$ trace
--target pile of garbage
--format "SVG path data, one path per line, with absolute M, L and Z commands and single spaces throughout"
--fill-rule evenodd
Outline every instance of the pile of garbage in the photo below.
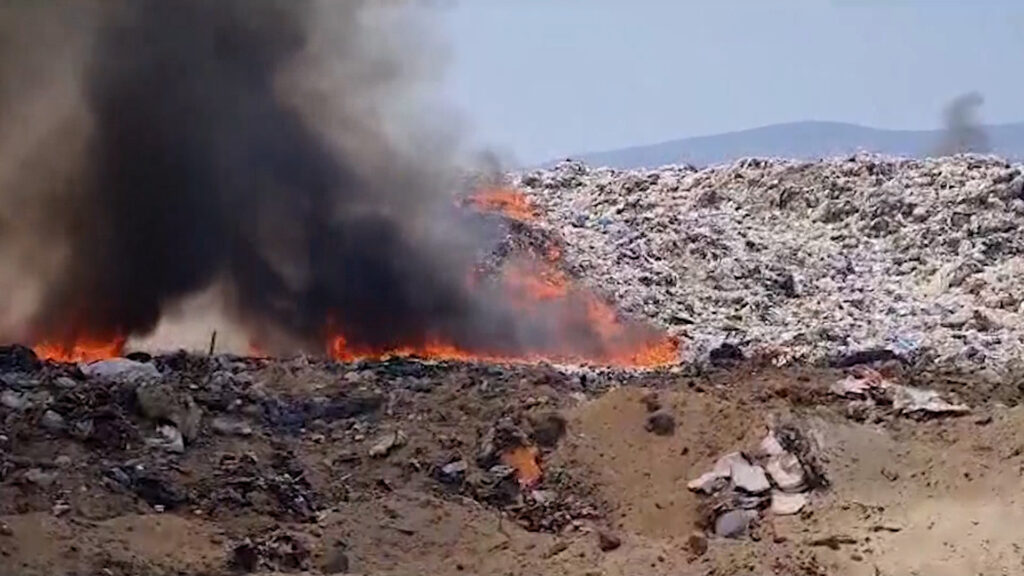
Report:
M 750 159 L 715 167 L 668 166 L 653 170 L 592 169 L 574 162 L 515 176 L 513 181 L 540 207 L 548 223 L 565 241 L 565 258 L 574 273 L 590 279 L 627 313 L 650 318 L 689 340 L 689 351 L 700 358 L 725 343 L 784 362 L 794 360 L 817 362 L 863 350 L 889 350 L 898 356 L 931 361 L 970 372 L 984 366 L 997 371 L 1010 365 L 1024 351 L 1024 234 L 1024 166 L 992 157 L 962 156 L 922 160 L 861 155 L 812 162 Z
M 828 482 L 810 444 L 803 433 L 792 427 L 782 427 L 768 432 L 756 449 L 744 453 L 732 452 L 720 457 L 711 470 L 688 483 L 689 490 L 707 497 L 701 503 L 703 528 L 717 537 L 738 538 L 748 535 L 763 511 L 778 516 L 794 515 L 801 512 L 810 502 L 809 495 L 812 490 L 826 487 Z

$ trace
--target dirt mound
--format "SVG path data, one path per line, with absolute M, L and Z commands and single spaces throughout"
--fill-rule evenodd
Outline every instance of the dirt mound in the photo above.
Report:
M 978 404 L 965 416 L 915 420 L 881 404 L 865 415 L 831 390 L 846 375 L 836 371 L 760 370 L 744 365 L 697 378 L 665 371 L 611 371 L 404 361 L 351 364 L 163 356 L 144 366 L 121 364 L 122 373 L 51 364 L 1 374 L 0 569 L 10 574 L 204 574 L 266 573 L 443 574 L 603 574 L 738 574 L 771 571 L 799 574 L 955 574 L 1011 570 L 1020 561 L 1012 528 L 1024 447 L 1024 411 Z M 755 510 L 748 537 L 723 539 L 705 527 L 704 497 L 686 487 L 726 453 L 753 450 L 771 425 L 795 422 L 815 439 L 830 487 L 812 491 L 804 511 L 789 517 Z M 653 413 L 670 416 L 675 427 L 658 434 L 648 424 Z M 153 389 L 160 390 L 170 411 L 156 412 L 144 407 Z M 532 454 L 543 475 L 539 480 L 524 476 Z M 184 434 L 188 413 L 199 414 L 195 434 Z M 533 446 L 515 458 L 504 457 L 519 445 Z

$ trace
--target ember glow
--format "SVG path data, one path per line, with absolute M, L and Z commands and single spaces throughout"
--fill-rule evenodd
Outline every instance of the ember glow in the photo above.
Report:
M 59 362 L 89 362 L 122 356 L 126 339 L 122 337 L 116 337 L 108 340 L 89 338 L 80 338 L 70 342 L 53 342 L 47 341 L 37 344 L 34 348 L 36 355 L 41 359 Z

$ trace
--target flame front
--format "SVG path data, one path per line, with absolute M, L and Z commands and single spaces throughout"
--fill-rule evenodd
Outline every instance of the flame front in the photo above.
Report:
M 34 346 L 34 351 L 39 358 L 58 362 L 89 362 L 117 357 L 123 354 L 126 338 L 118 336 L 110 339 L 102 339 L 91 337 L 77 338 L 67 342 L 49 341 L 40 342 Z
M 540 256 L 512 258 L 505 262 L 494 281 L 505 305 L 535 325 L 547 327 L 548 337 L 540 349 L 506 350 L 488 350 L 486 345 L 474 343 L 471 347 L 459 346 L 438 337 L 428 337 L 419 345 L 378 349 L 352 344 L 335 323 L 328 331 L 328 355 L 340 361 L 353 361 L 357 359 L 412 356 L 439 360 L 482 361 L 512 363 L 531 363 L 545 361 L 572 364 L 586 363 L 622 367 L 656 367 L 676 363 L 679 351 L 679 340 L 647 325 L 622 319 L 612 306 L 588 289 L 574 284 L 560 267 L 562 250 L 553 244 L 545 248 Z M 487 189 L 469 197 L 467 204 L 481 211 L 497 212 L 513 220 L 528 222 L 538 218 L 535 209 L 521 192 L 505 189 Z M 471 274 L 466 283 L 473 290 L 482 290 L 484 282 Z M 586 348 L 578 342 L 581 332 L 596 341 Z

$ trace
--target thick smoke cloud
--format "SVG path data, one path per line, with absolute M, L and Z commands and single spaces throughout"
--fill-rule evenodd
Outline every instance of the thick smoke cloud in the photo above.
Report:
M 518 346 L 511 315 L 464 286 L 473 244 L 447 209 L 444 150 L 413 140 L 397 140 L 392 117 L 400 115 L 401 95 L 415 91 L 408 83 L 410 62 L 385 48 L 400 39 L 388 37 L 373 2 L 290 0 L 127 0 L 119 2 L 11 2 L 5 8 L 0 120 L 26 113 L 26 66 L 11 67 L 42 29 L 50 44 L 34 43 L 44 93 L 57 100 L 42 114 L 51 128 L 31 140 L 0 126 L 0 143 L 17 141 L 0 155 L 6 161 L 20 154 L 13 166 L 0 165 L 0 191 L 7 219 L 0 221 L 0 238 L 21 278 L 36 277 L 39 288 L 24 338 L 70 341 L 81 336 L 105 337 L 144 334 L 154 327 L 167 307 L 216 283 L 226 286 L 236 313 L 266 341 L 322 350 L 325 330 L 334 325 L 355 345 L 386 346 L 417 344 L 435 335 L 457 342 L 489 341 L 506 348 Z M 37 21 L 34 33 L 20 28 Z

